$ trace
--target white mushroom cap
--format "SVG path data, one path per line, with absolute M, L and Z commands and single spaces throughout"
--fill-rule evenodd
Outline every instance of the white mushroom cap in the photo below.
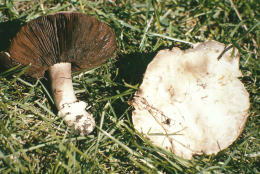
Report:
M 243 84 L 238 78 L 242 75 L 239 69 L 239 56 L 236 49 L 233 53 L 232 49 L 224 53 L 222 57 L 218 60 L 219 56 L 225 48 L 224 44 L 214 41 L 208 41 L 197 45 L 194 49 L 190 49 L 183 51 L 177 48 L 170 50 L 163 50 L 159 52 L 148 66 L 142 83 L 133 100 L 133 105 L 135 109 L 132 116 L 135 128 L 140 132 L 145 134 L 154 144 L 167 149 L 171 151 L 177 155 L 190 160 L 194 154 L 211 154 L 216 153 L 232 144 L 242 132 L 244 126 L 248 116 L 248 111 L 250 106 L 249 95 Z

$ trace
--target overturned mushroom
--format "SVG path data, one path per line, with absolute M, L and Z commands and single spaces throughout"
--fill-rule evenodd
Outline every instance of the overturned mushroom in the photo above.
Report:
M 197 45 L 194 49 L 190 49 L 183 51 L 177 48 L 170 50 L 163 50 L 159 52 L 148 66 L 142 83 L 133 100 L 133 105 L 135 109 L 132 114 L 133 123 L 135 128 L 140 132 L 146 135 L 154 144 L 169 150 L 177 155 L 190 160 L 194 154 L 214 154 L 226 148 L 234 142 L 241 133 L 248 117 L 249 104 L 249 95 L 241 81 L 237 78 L 242 75 L 239 69 L 239 56 L 237 50 L 229 50 L 219 57 L 225 48 L 224 44 L 214 41 L 208 41 Z
M 108 25 L 98 21 L 96 18 L 81 13 L 69 12 L 63 12 L 52 15 L 44 16 L 31 21 L 23 26 L 11 43 L 9 51 L 10 56 L 6 55 L 6 62 L 13 63 L 11 64 L 19 63 L 23 65 L 31 65 L 27 72 L 28 75 L 38 78 L 43 77 L 46 70 L 48 70 L 55 102 L 58 110 L 58 115 L 65 118 L 64 119 L 69 126 L 74 126 L 76 130 L 80 131 L 81 135 L 88 134 L 93 130 L 95 123 L 93 116 L 85 110 L 87 105 L 85 102 L 77 100 L 73 90 L 71 72 L 82 69 L 90 69 L 103 63 L 112 55 L 115 50 L 116 45 L 114 32 Z

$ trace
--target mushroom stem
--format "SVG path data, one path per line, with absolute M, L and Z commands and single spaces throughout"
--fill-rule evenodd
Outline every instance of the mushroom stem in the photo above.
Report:
M 55 103 L 58 110 L 58 115 L 64 118 L 64 119 L 68 125 L 69 126 L 74 126 L 76 130 L 80 131 L 81 135 L 84 135 L 89 133 L 93 130 L 95 126 L 95 122 L 93 116 L 85 110 L 87 103 L 77 100 L 73 88 L 71 74 L 71 63 L 59 63 L 55 64 L 49 68 L 49 74 L 51 81 L 52 92 L 53 92 Z
M 61 109 L 63 104 L 68 103 L 72 103 L 76 101 L 77 99 L 74 93 L 72 82 L 71 73 L 71 64 L 69 63 L 59 63 L 55 64 L 49 68 L 49 72 L 51 80 L 51 85 L 54 97 L 55 103 L 59 111 Z

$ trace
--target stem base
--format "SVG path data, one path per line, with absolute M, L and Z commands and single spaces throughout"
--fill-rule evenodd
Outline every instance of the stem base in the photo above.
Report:
M 92 132 L 95 127 L 95 121 L 92 114 L 88 113 L 85 109 L 87 105 L 88 104 L 82 101 L 77 101 L 72 103 L 67 103 L 63 104 L 61 108 L 58 113 L 58 116 L 63 117 L 68 126 L 73 126 L 74 124 L 75 130 L 79 131 L 81 136 L 83 136 Z

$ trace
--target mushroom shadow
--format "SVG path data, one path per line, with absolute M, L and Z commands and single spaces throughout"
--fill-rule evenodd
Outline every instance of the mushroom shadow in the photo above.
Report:
M 121 84 L 125 82 L 128 84 L 134 85 L 141 84 L 142 82 L 143 76 L 146 70 L 147 66 L 151 61 L 155 55 L 157 53 L 155 52 L 152 52 L 148 53 L 137 53 L 121 55 L 118 56 L 118 59 L 115 65 L 118 70 L 118 74 L 116 79 L 115 80 L 116 83 Z M 129 104 L 126 102 L 121 101 L 123 100 L 117 100 L 112 104 L 114 105 L 115 113 L 119 116 L 123 114 L 129 107 Z M 122 86 L 117 86 L 117 89 L 113 89 L 114 96 L 115 95 L 117 95 L 116 90 L 120 91 L 121 93 L 129 89 L 128 87 Z M 127 96 L 126 101 L 131 101 L 133 96 L 134 95 L 131 95 Z
M 20 29 L 23 23 L 23 21 L 17 19 L 12 21 L 2 22 L 0 24 L 0 51 L 4 51 L 8 49 L 10 45 L 12 39 Z
M 1 54 L 2 51 L 6 51 L 9 49 L 11 42 L 12 39 L 20 29 L 22 27 L 23 23 L 24 22 L 19 19 L 14 19 L 16 20 L 4 22 L 0 22 L 0 54 Z M 2 56 L 0 55 L 0 72 L 1 72 L 8 69 L 9 68 L 13 66 L 7 64 L 11 61 L 9 61 L 4 58 L 6 57 L 2 55 Z
M 155 55 L 157 53 L 155 52 L 152 52 L 148 53 L 138 53 L 128 54 L 120 56 L 119 57 L 118 61 L 116 62 L 116 66 L 119 70 L 118 76 L 116 80 L 116 81 L 120 83 L 120 82 L 124 81 L 129 84 L 134 85 L 139 84 L 142 82 L 143 76 L 147 67 L 147 66 L 151 61 Z

